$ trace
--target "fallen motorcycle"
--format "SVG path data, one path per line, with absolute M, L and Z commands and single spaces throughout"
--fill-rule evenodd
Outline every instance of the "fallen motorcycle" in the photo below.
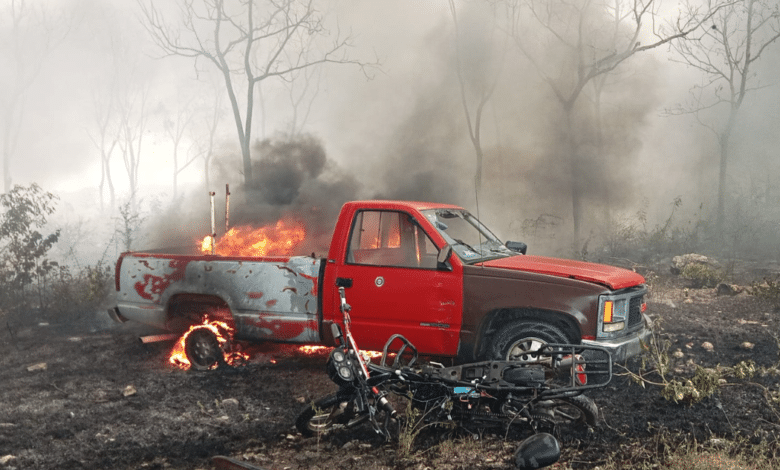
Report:
M 552 436 L 564 426 L 594 426 L 598 418 L 598 408 L 592 400 L 581 393 L 586 390 L 606 386 L 612 377 L 611 358 L 608 350 L 595 346 L 560 344 L 546 344 L 524 356 L 524 361 L 486 361 L 448 367 L 435 362 L 418 364 L 417 349 L 402 335 L 392 335 L 385 344 L 379 364 L 373 363 L 365 353 L 359 349 L 350 329 L 350 306 L 346 301 L 344 287 L 339 287 L 344 329 L 333 323 L 332 332 L 339 345 L 331 351 L 326 367 L 329 377 L 338 387 L 336 392 L 313 401 L 297 417 L 296 426 L 303 436 L 322 435 L 340 429 L 348 429 L 368 423 L 377 435 L 389 440 L 397 437 L 402 419 L 392 403 L 396 398 L 407 400 L 417 420 L 425 426 L 455 428 L 473 432 L 488 428 L 511 429 L 524 427 L 536 433 L 519 445 L 516 461 L 519 468 L 540 468 L 556 462 L 560 455 L 559 442 Z

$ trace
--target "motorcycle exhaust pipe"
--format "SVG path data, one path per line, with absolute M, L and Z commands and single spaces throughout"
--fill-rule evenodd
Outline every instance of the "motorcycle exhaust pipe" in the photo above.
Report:
M 209 194 L 210 198 L 211 218 L 211 255 L 215 255 L 216 233 L 215 207 L 214 197 L 216 193 L 210 190 Z

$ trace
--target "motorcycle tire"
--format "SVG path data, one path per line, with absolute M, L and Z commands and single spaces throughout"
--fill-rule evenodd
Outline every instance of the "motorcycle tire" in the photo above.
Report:
M 353 415 L 347 409 L 349 406 L 349 400 L 342 396 L 336 394 L 332 394 L 321 398 L 308 405 L 298 416 L 295 423 L 298 430 L 305 437 L 321 436 L 327 434 L 333 430 L 339 428 L 350 428 L 358 425 L 364 422 L 369 418 L 368 414 Z
M 591 399 L 584 395 L 548 400 L 539 403 L 531 413 L 534 420 L 547 423 L 553 425 L 568 425 L 579 426 L 586 425 L 594 427 L 598 424 L 598 407 Z

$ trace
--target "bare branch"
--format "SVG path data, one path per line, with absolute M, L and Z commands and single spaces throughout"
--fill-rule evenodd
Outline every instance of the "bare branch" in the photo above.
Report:
M 331 35 L 323 26 L 323 16 L 315 9 L 313 0 L 241 0 L 237 2 L 226 2 L 222 0 L 179 0 L 180 17 L 177 28 L 169 26 L 158 7 L 149 0 L 137 0 L 141 8 L 143 25 L 164 55 L 175 55 L 197 59 L 201 57 L 212 63 L 221 74 L 231 107 L 242 154 L 244 179 L 248 183 L 252 181 L 252 168 L 250 156 L 250 145 L 255 99 L 255 87 L 267 79 L 277 77 L 284 80 L 293 80 L 297 71 L 327 63 L 352 64 L 362 68 L 375 65 L 348 58 L 346 51 L 351 45 L 351 36 L 342 37 L 337 33 L 330 47 L 317 53 L 313 40 L 327 38 Z M 243 87 L 243 95 L 236 92 Z
M 691 92 L 695 98 L 687 110 L 695 115 L 700 124 L 714 132 L 720 148 L 717 215 L 717 233 L 722 233 L 725 215 L 724 203 L 727 178 L 727 170 L 730 157 L 730 137 L 738 122 L 741 108 L 748 93 L 761 88 L 757 83 L 757 77 L 751 68 L 768 48 L 780 39 L 780 13 L 776 3 L 759 0 L 747 0 L 715 6 L 709 4 L 709 9 L 701 13 L 689 0 L 684 5 L 684 12 L 692 23 L 711 20 L 712 24 L 697 40 L 678 44 L 674 47 L 682 62 L 702 72 L 707 77 L 705 85 L 695 88 Z M 717 112 L 722 106 L 724 112 Z M 709 96 L 703 97 L 706 92 Z

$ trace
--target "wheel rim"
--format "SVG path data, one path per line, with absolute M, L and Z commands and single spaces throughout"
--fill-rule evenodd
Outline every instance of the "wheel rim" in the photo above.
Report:
M 206 328 L 200 328 L 191 332 L 187 339 L 186 346 L 186 354 L 193 368 L 200 370 L 205 370 L 213 368 L 218 364 L 223 353 L 218 340 L 214 333 Z
M 307 425 L 308 429 L 315 433 L 319 434 L 327 432 L 333 425 L 333 422 L 331 418 L 330 413 L 323 413 L 316 415 L 310 419 Z
M 327 433 L 335 428 L 350 428 L 364 422 L 369 418 L 369 414 L 361 414 L 356 416 L 349 410 L 350 406 L 350 402 L 342 402 L 330 410 L 322 410 L 314 415 L 307 423 L 308 429 L 317 434 L 322 434 Z
M 538 351 L 542 347 L 548 343 L 540 338 L 528 337 L 530 338 L 524 338 L 512 343 L 507 352 L 507 360 L 522 362 L 530 362 L 538 359 L 538 354 L 533 354 L 534 351 Z
M 540 404 L 541 406 L 534 410 L 534 418 L 538 420 L 546 421 L 552 424 L 577 424 L 585 422 L 585 414 L 580 408 L 573 404 L 563 400 L 553 399 Z

